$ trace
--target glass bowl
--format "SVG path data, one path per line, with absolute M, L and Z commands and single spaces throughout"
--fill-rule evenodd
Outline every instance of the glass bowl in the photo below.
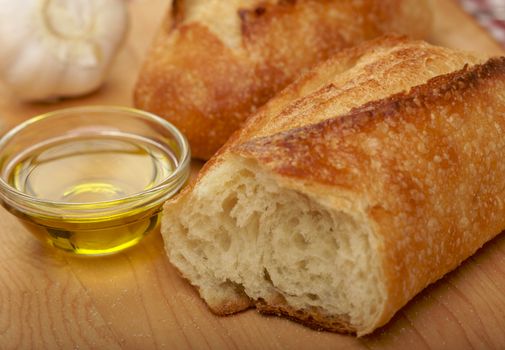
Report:
M 168 122 L 150 113 L 130 108 L 107 106 L 87 106 L 60 110 L 35 117 L 19 125 L 0 138 L 0 199 L 3 206 L 18 218 L 34 234 L 43 241 L 57 248 L 79 255 L 100 255 L 114 253 L 134 245 L 157 226 L 164 201 L 176 194 L 186 182 L 189 176 L 190 152 L 188 142 L 178 129 Z

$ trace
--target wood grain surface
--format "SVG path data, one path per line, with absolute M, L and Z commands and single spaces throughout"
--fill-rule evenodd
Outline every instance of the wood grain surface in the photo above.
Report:
M 488 244 L 455 271 L 425 290 L 397 314 L 389 324 L 372 335 L 358 339 L 353 337 L 314 331 L 287 320 L 275 317 L 265 317 L 252 310 L 233 316 L 221 318 L 211 314 L 192 288 L 177 273 L 165 257 L 159 232 L 153 233 L 135 248 L 107 258 L 75 258 L 39 244 L 11 215 L 0 209 L 0 349 L 299 349 L 311 348 L 330 349 L 505 349 L 505 238 L 503 234 Z M 169 2 L 165 0 L 129 0 L 131 19 L 129 37 L 114 66 L 105 86 L 97 92 L 83 98 L 66 100 L 56 104 L 23 104 L 16 100 L 4 87 L 0 86 L 0 133 L 35 114 L 68 106 L 88 104 L 108 104 L 131 105 L 131 93 L 142 58 Z M 442 45 L 497 54 L 502 53 L 501 48 L 451 0 L 435 0 L 436 16 L 435 28 L 431 41 Z

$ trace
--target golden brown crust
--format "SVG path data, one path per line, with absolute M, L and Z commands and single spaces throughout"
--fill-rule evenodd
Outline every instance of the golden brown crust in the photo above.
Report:
M 217 154 L 205 164 L 194 183 L 222 161 L 221 155 L 226 154 L 229 148 L 254 138 L 270 135 L 301 126 L 314 124 L 338 114 L 346 114 L 352 109 L 370 101 L 379 100 L 393 93 L 409 89 L 413 86 L 422 84 L 434 76 L 458 70 L 468 63 L 484 62 L 486 58 L 477 57 L 472 54 L 430 45 L 422 41 L 411 40 L 404 36 L 388 35 L 369 41 L 357 46 L 343 50 L 299 77 L 291 84 L 258 110 L 256 114 L 247 120 L 243 128 L 235 132 Z M 316 106 L 308 112 L 301 107 L 305 104 Z M 190 192 L 193 186 L 187 186 L 184 192 Z M 327 99 L 319 104 L 313 102 L 319 99 Z M 323 108 L 328 104 L 332 108 Z
M 345 334 L 356 334 L 356 329 L 352 327 L 349 323 L 345 323 L 342 318 L 334 316 L 330 317 L 322 315 L 313 311 L 298 310 L 290 307 L 276 307 L 263 303 L 257 303 L 256 306 L 259 312 L 266 315 L 279 316 L 284 317 L 318 331 L 327 331 Z
M 135 105 L 167 118 L 182 130 L 188 137 L 194 157 L 208 159 L 247 118 L 252 113 L 302 72 L 340 50 L 387 32 L 398 31 L 416 36 L 424 36 L 429 30 L 429 9 L 426 1 L 402 0 L 331 1 L 327 0 L 269 1 L 250 1 L 248 7 L 238 6 L 235 10 L 238 30 L 235 36 L 233 26 L 227 29 L 230 33 L 217 32 L 209 26 L 220 19 L 220 13 L 214 13 L 210 19 L 187 21 L 190 4 L 178 0 L 167 17 L 152 47 L 140 74 L 134 93 Z
M 258 139 L 236 146 L 231 150 L 241 156 L 253 159 L 263 167 L 286 179 L 298 190 L 313 193 L 312 188 L 324 186 L 328 197 L 337 190 L 351 194 L 355 201 L 366 204 L 366 211 L 376 233 L 383 241 L 382 257 L 388 297 L 381 319 L 373 328 L 379 327 L 388 321 L 394 313 L 422 289 L 456 267 L 485 243 L 505 229 L 504 203 L 505 191 L 505 57 L 490 60 L 486 63 L 433 79 L 407 93 L 401 93 L 379 101 L 366 104 L 346 115 L 336 117 L 322 122 Z M 319 326 L 326 327 L 324 320 Z
M 248 298 L 233 300 L 227 300 L 216 305 L 212 307 L 209 306 L 212 312 L 220 316 L 226 316 L 234 314 L 238 312 L 244 311 L 251 308 L 254 308 L 255 304 Z
M 356 329 L 349 323 L 349 317 L 345 315 L 328 315 L 318 308 L 313 308 L 309 310 L 302 310 L 291 307 L 282 296 L 278 294 L 268 300 L 261 299 L 257 300 L 248 299 L 243 292 L 238 295 L 244 296 L 244 300 L 224 300 L 221 304 L 208 305 L 211 311 L 218 316 L 226 316 L 255 307 L 262 314 L 277 316 L 282 316 L 316 330 L 323 330 L 341 333 L 356 334 Z
M 255 307 L 254 301 L 249 298 L 243 291 L 237 291 L 237 294 L 230 298 L 220 300 L 216 300 L 216 302 L 212 303 L 206 300 L 207 305 L 211 311 L 215 314 L 219 316 L 226 316 L 234 314 Z M 198 286 L 194 286 L 198 289 Z
M 317 308 L 307 309 L 296 309 L 290 306 L 281 295 L 277 295 L 272 299 L 267 301 L 263 300 L 259 300 L 255 301 L 255 305 L 259 312 L 268 315 L 282 316 L 316 330 L 323 330 L 341 333 L 356 334 L 356 329 L 350 324 L 349 317 L 345 315 L 330 315 L 326 314 L 321 310 Z

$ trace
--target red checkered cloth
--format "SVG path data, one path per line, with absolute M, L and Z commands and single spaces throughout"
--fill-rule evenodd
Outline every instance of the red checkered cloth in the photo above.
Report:
M 494 38 L 504 46 L 505 46 L 505 0 L 459 0 L 463 8 L 477 19 L 480 24 L 489 31 Z M 437 0 L 440 1 L 448 1 L 446 0 Z

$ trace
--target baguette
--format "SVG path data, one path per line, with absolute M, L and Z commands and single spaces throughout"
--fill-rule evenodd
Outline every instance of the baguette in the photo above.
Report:
M 262 312 L 283 315 L 315 328 L 364 335 L 383 325 L 418 292 L 450 271 L 505 228 L 504 204 L 505 196 L 505 58 L 494 59 L 434 46 L 400 37 L 388 37 L 340 53 L 303 76 L 264 106 L 205 166 L 195 182 L 165 206 L 162 233 L 169 260 L 193 284 L 214 313 L 225 315 L 255 306 Z
M 241 126 L 248 116 L 296 78 L 300 73 L 342 49 L 388 32 L 397 32 L 418 37 L 429 35 L 431 16 L 428 0 L 341 0 L 337 1 L 319 0 L 175 0 L 157 36 L 142 68 L 134 92 L 135 107 L 150 111 L 167 119 L 177 126 L 188 138 L 194 158 L 208 159 Z

